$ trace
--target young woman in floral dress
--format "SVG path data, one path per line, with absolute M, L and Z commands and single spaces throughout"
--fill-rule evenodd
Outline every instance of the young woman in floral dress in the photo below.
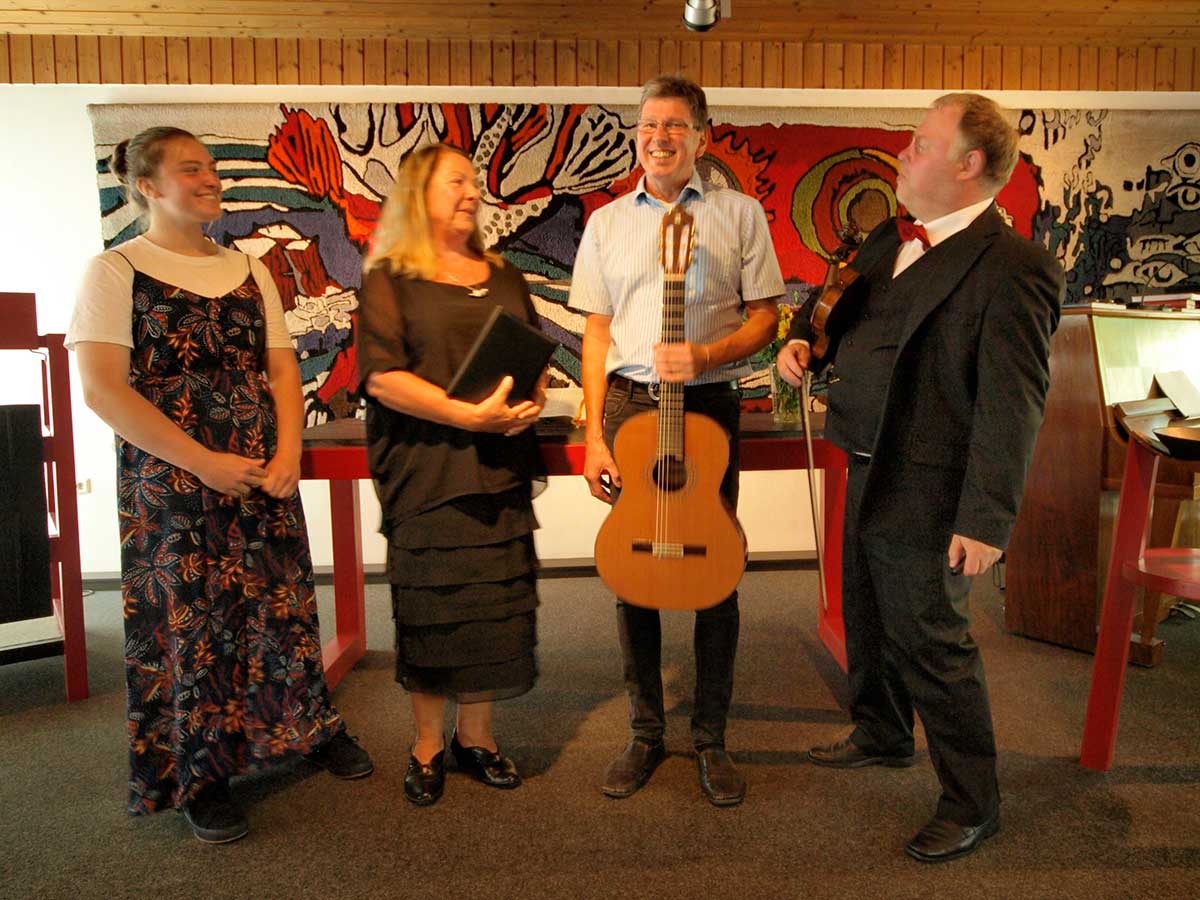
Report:
M 298 753 L 343 778 L 367 776 L 373 766 L 330 703 L 323 675 L 309 548 L 298 486 L 303 405 L 299 374 L 276 288 L 260 261 L 210 242 L 202 228 L 221 216 L 221 184 L 210 151 L 186 130 L 151 128 L 118 145 L 109 165 L 147 225 L 146 232 L 92 259 L 86 271 L 67 339 L 77 355 L 86 404 L 117 433 L 118 492 L 131 774 L 128 811 L 134 816 L 172 807 L 183 811 L 196 837 L 211 844 L 235 840 L 247 832 L 247 822 L 230 793 L 229 778 Z

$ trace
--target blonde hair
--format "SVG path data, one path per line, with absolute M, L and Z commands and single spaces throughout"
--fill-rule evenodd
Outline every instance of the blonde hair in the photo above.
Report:
M 382 210 L 364 266 L 365 272 L 385 263 L 392 274 L 432 280 L 438 273 L 438 260 L 431 233 L 426 205 L 426 192 L 434 170 L 444 154 L 456 154 L 471 162 L 471 157 L 461 149 L 440 142 L 420 148 L 409 155 L 401 164 L 395 181 Z M 477 225 L 467 242 L 470 249 L 500 266 L 503 262 L 500 256 L 485 250 L 481 233 Z

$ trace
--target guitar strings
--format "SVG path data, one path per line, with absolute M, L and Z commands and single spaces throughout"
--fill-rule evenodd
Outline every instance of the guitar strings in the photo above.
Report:
M 672 463 L 677 458 L 682 458 L 683 385 L 674 383 L 660 384 L 658 445 L 662 451 L 657 462 L 656 520 L 655 539 L 661 552 L 666 553 L 670 542 L 673 508 L 675 504 Z M 683 341 L 684 277 L 683 273 L 665 273 L 665 277 L 662 343 L 678 343 Z

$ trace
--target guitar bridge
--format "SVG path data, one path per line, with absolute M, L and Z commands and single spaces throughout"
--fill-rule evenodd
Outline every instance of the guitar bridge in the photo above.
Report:
M 631 545 L 632 553 L 648 553 L 656 558 L 665 559 L 681 559 L 688 556 L 696 556 L 705 557 L 707 553 L 706 545 L 679 543 L 675 542 L 646 541 L 633 541 Z

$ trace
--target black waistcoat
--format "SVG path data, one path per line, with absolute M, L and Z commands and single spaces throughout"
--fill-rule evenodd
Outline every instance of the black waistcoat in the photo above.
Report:
M 872 453 L 908 309 L 923 285 L 918 264 L 911 265 L 896 278 L 891 278 L 896 255 L 893 251 L 878 262 L 867 277 L 867 294 L 859 316 L 842 336 L 838 345 L 833 372 L 838 378 L 829 388 L 830 411 L 826 431 L 827 438 L 847 452 Z

